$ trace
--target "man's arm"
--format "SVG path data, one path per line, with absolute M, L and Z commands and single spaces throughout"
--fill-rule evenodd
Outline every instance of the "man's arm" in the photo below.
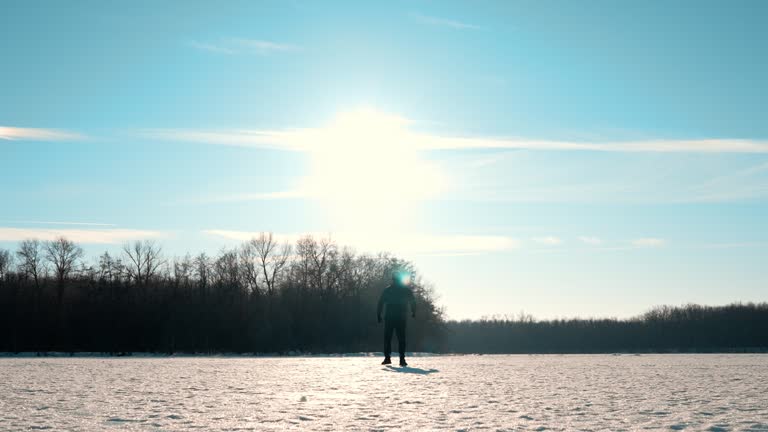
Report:
M 385 294 L 387 291 L 387 289 L 385 289 L 380 296 L 377 306 L 377 320 L 380 324 L 382 321 L 382 311 L 384 306 L 384 302 Z
M 414 295 L 412 290 L 409 290 L 410 294 L 409 295 L 409 299 L 412 315 L 413 318 L 415 318 L 416 308 L 416 304 L 415 295 Z

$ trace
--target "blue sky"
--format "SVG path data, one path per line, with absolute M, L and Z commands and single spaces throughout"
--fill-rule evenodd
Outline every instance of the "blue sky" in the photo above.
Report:
M 525 311 L 538 316 L 631 316 L 659 303 L 765 301 L 768 248 L 768 81 L 766 2 L 746 2 L 389 2 L 380 5 L 339 2 L 41 2 L 4 2 L 0 16 L 0 184 L 0 247 L 13 248 L 19 238 L 64 234 L 80 241 L 91 256 L 136 238 L 156 238 L 170 255 L 231 246 L 255 232 L 272 231 L 288 240 L 300 233 L 325 233 L 362 251 L 389 250 L 412 260 L 437 290 L 449 316 L 460 318 Z

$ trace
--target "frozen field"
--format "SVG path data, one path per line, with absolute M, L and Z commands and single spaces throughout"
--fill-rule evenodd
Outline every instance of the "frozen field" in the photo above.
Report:
M 641 429 L 694 430 L 768 430 L 768 355 L 613 355 L 513 356 L 412 357 L 410 369 L 386 368 L 378 364 L 379 357 L 302 358 L 0 358 L 0 430 L 52 429 L 57 430 L 386 430 L 629 430 Z

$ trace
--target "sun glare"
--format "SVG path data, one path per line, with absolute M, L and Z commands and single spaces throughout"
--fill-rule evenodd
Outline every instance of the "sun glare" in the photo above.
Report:
M 398 116 L 384 113 L 371 109 L 361 109 L 339 114 L 327 127 L 317 131 L 310 143 L 311 171 L 303 186 L 305 194 L 321 201 L 329 211 L 336 228 L 344 230 L 391 229 L 399 230 L 404 229 L 420 203 L 438 194 L 444 186 L 444 178 L 435 164 L 425 160 L 409 142 L 408 120 Z

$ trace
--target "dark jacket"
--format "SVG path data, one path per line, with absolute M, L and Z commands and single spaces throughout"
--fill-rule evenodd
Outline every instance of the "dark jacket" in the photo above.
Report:
M 380 321 L 382 310 L 386 304 L 385 318 L 387 321 L 394 320 L 405 320 L 407 316 L 407 305 L 410 304 L 411 306 L 412 315 L 415 316 L 415 298 L 411 289 L 407 286 L 397 285 L 394 284 L 387 287 L 382 293 L 378 302 L 377 309 L 377 316 Z

